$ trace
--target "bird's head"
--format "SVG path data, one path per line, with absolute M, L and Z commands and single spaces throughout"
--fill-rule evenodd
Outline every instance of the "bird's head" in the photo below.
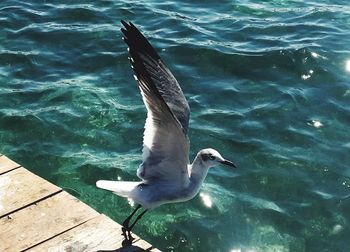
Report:
M 222 164 L 225 165 L 235 168 L 236 168 L 235 164 L 230 161 L 223 158 L 218 151 L 215 150 L 210 148 L 208 148 L 200 151 L 197 156 L 204 165 L 209 168 L 212 167 Z

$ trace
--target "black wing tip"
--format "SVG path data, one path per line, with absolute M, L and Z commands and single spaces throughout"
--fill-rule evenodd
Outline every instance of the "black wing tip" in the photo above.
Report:
M 154 53 L 159 57 L 156 53 L 154 49 L 148 41 L 136 27 L 130 22 L 126 22 L 125 20 L 121 20 L 121 22 L 124 27 L 121 28 L 121 32 L 124 34 L 123 39 L 125 43 L 129 46 L 129 52 L 131 64 L 133 68 L 135 74 L 138 80 L 144 79 L 146 85 L 139 82 L 139 85 L 144 85 L 144 88 L 151 90 L 156 94 L 162 99 L 163 99 L 160 94 L 158 90 L 153 83 L 146 69 L 142 59 L 141 60 L 140 54 L 148 54 L 152 57 L 154 57 Z
M 124 36 L 124 40 L 127 44 L 129 46 L 130 50 L 133 50 L 139 53 L 148 55 L 154 59 L 158 60 L 160 57 L 156 51 L 146 38 L 135 25 L 131 22 L 126 22 L 125 20 L 121 20 L 121 22 L 124 27 L 121 28 L 121 32 L 122 32 Z
M 135 27 L 132 22 L 129 22 L 129 23 L 126 21 L 122 19 L 120 21 L 125 28 L 127 29 L 131 27 Z
M 124 27 L 132 27 L 137 29 L 134 24 L 130 21 L 128 22 L 122 19 L 120 21 Z

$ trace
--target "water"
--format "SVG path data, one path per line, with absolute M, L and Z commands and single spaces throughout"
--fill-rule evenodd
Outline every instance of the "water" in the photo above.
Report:
M 350 155 L 350 9 L 348 1 L 237 1 L 184 1 L 159 3 L 155 1 L 72 1 L 71 5 L 64 1 L 29 1 L 0 1 L 0 151 L 34 172 L 63 188 L 96 209 L 121 222 L 132 209 L 127 201 L 95 187 L 95 181 L 99 179 L 115 179 L 136 180 L 135 171 L 141 160 L 141 147 L 145 110 L 130 68 L 125 44 L 121 40 L 119 19 L 132 20 L 146 34 L 180 82 L 191 107 L 190 135 L 191 141 L 190 160 L 203 147 L 219 149 L 223 156 L 234 161 L 239 167 L 235 172 L 223 167 L 211 168 L 200 195 L 186 203 L 166 205 L 152 211 L 135 227 L 134 231 L 163 251 L 350 251 Z

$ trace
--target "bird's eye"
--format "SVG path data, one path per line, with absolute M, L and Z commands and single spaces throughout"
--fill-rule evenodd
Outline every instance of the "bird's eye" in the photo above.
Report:
M 214 160 L 215 160 L 215 156 L 214 156 L 210 154 L 202 154 L 202 157 L 203 161 Z

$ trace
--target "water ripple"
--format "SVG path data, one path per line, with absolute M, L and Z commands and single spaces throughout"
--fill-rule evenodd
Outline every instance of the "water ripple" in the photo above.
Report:
M 193 251 L 293 250 L 298 251 L 348 251 L 350 177 L 349 160 L 349 72 L 347 67 L 350 56 L 349 8 L 347 1 L 304 2 L 300 1 L 243 1 L 239 2 L 195 1 L 138 2 L 120 1 L 77 1 L 73 3 L 24 1 L 8 0 L 0 3 L 0 124 L 1 152 L 72 193 L 89 204 L 121 222 L 130 208 L 129 202 L 94 188 L 96 179 L 116 179 L 135 180 L 135 172 L 141 161 L 143 127 L 146 114 L 137 86 L 133 81 L 125 44 L 121 39 L 119 19 L 131 20 L 140 27 L 178 79 L 191 106 L 190 138 L 191 142 L 190 159 L 203 147 L 214 147 L 240 167 L 234 171 L 219 167 L 211 169 L 200 196 L 186 203 L 165 206 L 149 214 L 135 231 L 162 250 Z

